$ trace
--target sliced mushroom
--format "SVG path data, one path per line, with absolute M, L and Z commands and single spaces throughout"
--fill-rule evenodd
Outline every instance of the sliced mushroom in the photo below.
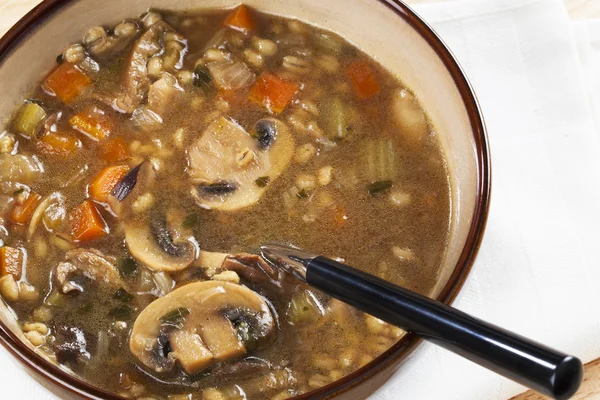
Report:
M 95 249 L 75 249 L 66 252 L 66 262 L 62 262 L 57 265 L 55 273 L 56 278 L 60 286 L 60 290 L 64 293 L 75 291 L 83 292 L 83 288 L 77 283 L 73 281 L 74 277 L 79 274 L 89 279 L 100 282 L 115 287 L 127 287 L 121 276 L 116 266 L 117 260 L 113 257 L 107 256 L 100 251 Z
M 273 285 L 277 287 L 281 287 L 281 282 L 283 278 L 283 274 L 273 268 L 261 257 L 255 254 L 243 253 L 227 256 L 223 261 L 220 269 L 225 270 L 234 271 L 243 278 L 250 282 L 258 283 L 262 285 L 266 284 Z
M 253 135 L 247 132 L 243 128 L 231 121 L 221 117 L 215 121 L 204 131 L 202 135 L 188 150 L 189 174 L 193 183 L 192 194 L 202 208 L 230 211 L 238 210 L 256 204 L 268 188 L 268 185 L 257 185 L 257 180 L 268 178 L 270 183 L 277 179 L 288 166 L 294 151 L 294 141 L 286 125 L 274 118 L 263 119 L 257 122 Z
M 214 276 L 221 268 L 224 261 L 230 254 L 217 252 L 212 252 L 201 250 L 199 253 L 198 259 L 194 261 L 193 265 L 203 269 L 205 274 L 209 277 Z
M 122 83 L 124 91 L 117 99 L 116 105 L 120 109 L 128 113 L 132 113 L 143 101 L 148 92 L 151 81 L 148 75 L 147 64 L 149 59 L 163 50 L 162 39 L 165 33 L 175 31 L 170 25 L 164 21 L 158 21 L 147 29 L 139 38 L 134 45 L 129 57 L 124 73 Z
M 196 260 L 198 251 L 195 243 L 191 240 L 186 240 L 174 241 L 173 236 L 169 231 L 165 224 L 160 223 L 156 223 L 156 219 L 150 219 L 151 223 L 146 220 L 135 220 L 125 221 L 125 238 L 128 249 L 132 256 L 147 267 L 155 271 L 166 271 L 170 272 L 183 270 L 192 264 Z
M 251 348 L 263 347 L 274 334 L 276 326 L 274 318 L 266 301 L 255 292 L 243 286 L 224 282 L 205 281 L 188 284 L 153 302 L 142 311 L 134 323 L 130 340 L 130 350 L 144 365 L 157 372 L 163 372 L 172 369 L 176 359 L 187 374 L 192 375 L 216 363 L 243 356 Z

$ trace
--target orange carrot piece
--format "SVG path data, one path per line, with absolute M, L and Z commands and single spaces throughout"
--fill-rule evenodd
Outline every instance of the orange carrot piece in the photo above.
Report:
M 93 202 L 89 200 L 84 200 L 74 211 L 71 222 L 71 233 L 74 240 L 79 241 L 87 241 L 104 237 L 108 232 L 108 228 L 104 220 Z
M 80 146 L 80 141 L 72 135 L 65 133 L 47 131 L 36 144 L 39 152 L 45 155 L 64 158 L 74 153 Z
M 42 85 L 42 89 L 49 94 L 55 96 L 64 103 L 69 103 L 71 102 L 81 95 L 85 88 L 92 83 L 91 79 L 72 64 L 67 62 L 62 62 L 46 79 Z
M 226 19 L 224 24 L 227 26 L 237 30 L 240 30 L 246 33 L 254 32 L 255 28 L 255 23 L 249 8 L 243 4 L 241 4 L 230 13 Z
M 14 223 L 18 225 L 25 225 L 30 219 L 33 213 L 41 200 L 41 196 L 34 192 L 30 192 L 29 196 L 27 198 L 23 203 L 14 207 L 12 211 L 10 216 L 10 220 Z
M 121 137 L 115 137 L 117 138 L 110 139 L 103 143 L 101 150 L 101 156 L 103 160 L 110 164 L 122 161 L 130 157 L 128 146 L 125 140 Z
M 97 107 L 93 106 L 87 108 L 83 111 L 73 116 L 69 120 L 69 124 L 76 130 L 82 133 L 92 139 L 98 141 L 100 141 L 108 137 L 111 133 L 113 126 L 113 122 L 108 115 L 106 115 L 104 111 Z
M 22 272 L 23 256 L 22 252 L 18 249 L 11 247 L 5 246 L 0 249 L 0 275 L 3 276 L 10 274 L 18 281 L 21 277 Z
M 362 100 L 368 99 L 380 92 L 381 88 L 375 77 L 371 66 L 364 60 L 353 61 L 346 69 L 346 72 L 352 83 L 355 94 Z
M 293 97 L 300 87 L 298 83 L 283 80 L 275 75 L 267 73 L 263 73 L 258 79 L 250 91 L 249 98 L 252 102 L 262 105 L 269 110 L 277 114 L 283 111 L 291 101 Z
M 108 200 L 108 196 L 115 186 L 119 183 L 129 170 L 129 167 L 122 165 L 117 165 L 115 166 L 111 166 L 104 169 L 94 178 L 88 189 L 90 198 L 96 201 L 106 203 Z

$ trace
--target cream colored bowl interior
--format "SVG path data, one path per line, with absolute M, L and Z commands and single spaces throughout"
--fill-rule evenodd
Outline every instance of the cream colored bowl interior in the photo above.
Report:
M 311 0 L 293 1 L 271 0 L 245 0 L 246 4 L 267 12 L 300 19 L 336 32 L 366 52 L 406 83 L 415 92 L 432 119 L 445 151 L 451 175 L 452 191 L 452 220 L 449 246 L 438 283 L 431 295 L 436 296 L 446 284 L 456 265 L 465 243 L 475 208 L 477 174 L 475 144 L 467 112 L 457 88 L 442 62 L 422 37 L 403 20 L 381 3 L 373 0 Z M 167 1 L 149 0 L 124 1 L 120 0 L 80 0 L 68 3 L 35 28 L 35 33 L 22 42 L 0 66 L 0 81 L 2 85 L 2 95 L 0 99 L 0 125 L 4 125 L 17 105 L 22 101 L 22 96 L 43 78 L 55 61 L 56 56 L 70 43 L 80 41 L 89 27 L 100 24 L 112 25 L 125 18 L 139 15 L 150 7 L 176 10 L 201 8 L 234 7 L 240 0 L 171 0 Z

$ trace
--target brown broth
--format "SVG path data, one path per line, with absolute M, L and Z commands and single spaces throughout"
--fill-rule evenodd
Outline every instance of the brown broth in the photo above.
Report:
M 269 111 L 248 101 L 248 88 L 224 95 L 215 90 L 207 95 L 192 85 L 181 84 L 183 90 L 169 106 L 160 129 L 150 133 L 138 131 L 126 114 L 115 112 L 88 94 L 67 106 L 39 88 L 27 98 L 39 100 L 48 114 L 63 112 L 55 128 L 81 139 L 82 146 L 67 159 L 41 154 L 35 141 L 16 135 L 19 154 L 37 154 L 45 169 L 43 177 L 28 187 L 43 196 L 60 191 L 68 215 L 89 195 L 87 185 L 107 165 L 99 156 L 104 142 L 95 142 L 71 129 L 68 119 L 91 103 L 103 109 L 114 121 L 111 137 L 121 136 L 128 144 L 132 157 L 122 163 L 132 167 L 150 156 L 159 162 L 152 212 L 181 211 L 192 224 L 193 235 L 202 250 L 229 252 L 255 252 L 260 244 L 271 242 L 287 243 L 336 259 L 428 295 L 436 282 L 448 236 L 450 208 L 448 174 L 437 137 L 431 132 L 416 146 L 405 140 L 391 112 L 392 95 L 405 87 L 400 81 L 358 49 L 336 35 L 299 22 L 253 11 L 258 37 L 280 42 L 275 56 L 264 56 L 264 66 L 251 68 L 258 74 L 265 70 L 302 83 L 302 88 L 282 113 L 274 116 L 288 124 L 298 147 L 310 143 L 320 152 L 304 164 L 293 161 L 280 177 L 274 181 L 256 205 L 234 212 L 201 209 L 191 195 L 186 150 L 219 114 L 236 121 L 249 132 L 257 120 L 270 116 Z M 32 238 L 27 239 L 26 227 L 10 223 L 8 215 L 0 215 L 0 224 L 9 230 L 3 244 L 26 251 L 26 272 L 20 279 L 35 287 L 40 297 L 36 300 L 8 302 L 22 323 L 42 321 L 51 329 L 40 349 L 52 355 L 57 333 L 63 326 L 77 326 L 85 333 L 90 359 L 66 364 L 90 383 L 129 397 L 167 398 L 168 394 L 193 394 L 193 398 L 216 399 L 226 398 L 281 399 L 317 388 L 352 372 L 387 349 L 403 332 L 334 302 L 312 289 L 324 308 L 325 315 L 308 324 L 294 326 L 287 322 L 288 305 L 292 296 L 309 288 L 291 283 L 283 296 L 249 283 L 268 298 L 279 318 L 277 338 L 267 347 L 247 354 L 268 361 L 273 368 L 234 376 L 213 376 L 209 371 L 190 378 L 179 369 L 171 374 L 157 374 L 143 367 L 129 352 L 127 337 L 137 314 L 157 296 L 133 293 L 132 314 L 123 325 L 110 312 L 124 303 L 100 283 L 83 281 L 84 293 L 59 295 L 52 271 L 65 257 L 66 250 L 56 245 L 58 236 L 68 239 L 71 227 L 67 218 L 53 233 L 41 224 Z M 165 13 L 166 19 L 188 42 L 181 70 L 192 71 L 208 40 L 220 30 L 229 11 Z M 326 114 L 332 97 L 337 97 L 352 116 L 344 139 L 319 141 L 289 120 L 303 120 L 326 131 L 330 123 Z M 373 195 L 368 192 L 370 166 L 366 161 L 369 148 L 381 149 L 390 144 L 394 157 L 391 189 Z M 119 259 L 129 258 L 120 221 L 102 205 L 98 205 L 111 233 L 101 239 L 80 243 L 61 242 L 75 247 L 94 248 Z M 382 90 L 366 101 L 356 98 L 344 69 L 357 59 L 368 61 Z M 118 92 L 130 44 L 126 49 L 100 62 L 100 71 L 94 79 L 94 94 Z M 333 167 L 332 183 L 306 191 L 292 189 L 299 174 L 318 175 L 319 168 Z M 299 54 L 311 61 L 305 75 L 282 68 L 284 55 Z M 229 30 L 231 37 L 226 49 L 243 60 L 243 49 L 253 49 L 251 39 Z M 193 269 L 171 275 L 177 286 L 208 277 Z M 138 262 L 136 277 L 124 279 L 135 287 L 149 271 Z M 80 182 L 66 187 L 62 185 L 86 166 Z M 280 39 L 287 37 L 291 41 L 304 36 L 305 43 L 286 46 Z M 334 48 L 324 50 L 321 35 L 329 35 Z M 176 146 L 174 135 L 179 128 L 185 133 L 180 146 Z M 332 74 L 321 66 L 328 61 L 338 64 Z M 52 317 L 44 322 L 39 307 L 50 310 Z M 407 202 L 399 207 L 390 199 L 396 195 Z M 6 196 L 17 199 L 18 193 L 3 191 Z M 383 164 L 383 176 L 390 173 Z M 320 115 L 313 115 L 312 104 Z

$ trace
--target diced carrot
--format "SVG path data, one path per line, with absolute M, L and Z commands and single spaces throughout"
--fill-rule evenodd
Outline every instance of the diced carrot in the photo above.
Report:
M 95 177 L 89 187 L 89 194 L 91 199 L 100 202 L 106 203 L 108 200 L 108 196 L 115 186 L 119 183 L 129 170 L 129 167 L 122 165 L 118 165 L 114 166 L 111 166 L 104 169 Z
M 108 163 L 114 163 L 125 160 L 130 157 L 128 146 L 126 142 L 123 138 L 119 136 L 102 143 L 101 154 L 102 159 Z
M 104 220 L 93 202 L 89 200 L 84 200 L 74 211 L 71 222 L 71 233 L 74 240 L 79 241 L 87 241 L 104 237 L 108 232 L 108 228 Z
M 224 24 L 234 29 L 249 33 L 255 30 L 255 23 L 252 17 L 251 12 L 249 8 L 243 4 L 241 4 L 230 13 L 226 19 Z
M 39 152 L 45 155 L 64 158 L 74 153 L 80 146 L 80 141 L 72 135 L 65 133 L 48 131 L 42 136 L 36 144 Z
M 3 276 L 10 274 L 17 280 L 21 279 L 22 270 L 23 256 L 22 252 L 18 249 L 11 247 L 5 246 L 0 249 L 0 275 Z
M 10 220 L 14 223 L 18 225 L 25 225 L 30 219 L 33 213 L 37 207 L 41 199 L 41 196 L 34 192 L 30 192 L 30 193 L 26 200 L 21 204 L 17 205 L 14 207 L 10 216 Z
M 294 95 L 301 86 L 297 83 L 283 80 L 275 75 L 267 73 L 263 73 L 258 79 L 250 91 L 249 95 L 249 99 L 257 104 L 261 104 L 269 110 L 277 114 L 283 111 L 291 101 Z
M 346 72 L 352 83 L 354 91 L 361 100 L 367 99 L 379 93 L 381 89 L 375 77 L 371 66 L 364 60 L 353 61 L 346 69 Z
M 73 64 L 66 62 L 62 62 L 46 79 L 42 85 L 42 89 L 51 95 L 55 95 L 60 100 L 65 103 L 69 103 L 71 102 L 81 95 L 85 88 L 93 82 L 89 77 L 79 70 Z
M 91 106 L 69 119 L 69 124 L 76 130 L 82 133 L 92 139 L 98 141 L 102 140 L 109 136 L 112 130 L 113 122 L 109 116 L 104 111 L 97 107 Z

